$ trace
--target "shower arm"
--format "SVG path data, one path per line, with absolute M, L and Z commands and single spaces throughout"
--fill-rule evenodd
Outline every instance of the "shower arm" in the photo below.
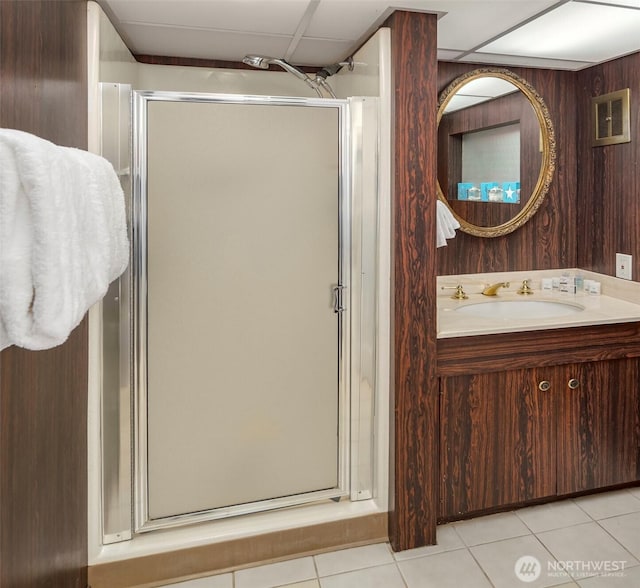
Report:
M 326 78 L 338 72 L 345 63 L 352 69 L 352 60 L 342 63 L 338 63 L 323 67 L 316 75 L 315 80 L 304 72 L 283 59 L 253 55 L 248 55 L 242 60 L 246 64 L 261 69 L 268 69 L 270 64 L 277 65 L 289 73 L 300 79 L 313 89 L 320 98 L 324 98 L 321 88 L 325 90 L 332 98 L 338 98 L 326 80 Z
M 319 87 L 319 79 L 314 80 L 301 70 L 282 59 L 274 59 L 269 60 L 270 62 L 279 66 L 286 71 L 305 82 L 310 87 L 317 93 L 320 98 L 324 98 Z

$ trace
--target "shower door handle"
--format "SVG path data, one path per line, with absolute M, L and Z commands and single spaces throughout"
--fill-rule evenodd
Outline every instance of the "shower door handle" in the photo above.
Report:
M 343 285 L 339 284 L 333 287 L 333 295 L 334 299 L 333 306 L 334 313 L 343 313 L 346 309 L 343 304 L 343 292 L 345 288 Z

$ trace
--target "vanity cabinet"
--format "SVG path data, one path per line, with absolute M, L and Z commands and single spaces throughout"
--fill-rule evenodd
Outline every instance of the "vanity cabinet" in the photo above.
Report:
M 491 363 L 489 352 L 476 347 L 475 357 L 464 364 L 443 364 L 440 377 L 440 520 L 459 518 L 474 513 L 633 482 L 640 479 L 640 349 L 619 351 L 624 357 L 615 357 L 616 352 L 596 353 L 594 348 L 591 355 L 605 357 L 591 361 L 583 360 L 590 355 L 577 349 L 576 362 L 554 366 L 548 349 L 510 358 L 515 368 L 495 371 L 501 361 L 498 350 Z M 454 346 L 449 342 L 443 345 L 443 352 Z M 545 365 L 529 367 L 537 362 Z M 556 363 L 564 358 L 556 356 Z M 634 345 L 640 346 L 639 338 Z
M 503 505 L 520 503 L 537 498 L 554 494 L 556 485 L 556 468 L 554 396 L 537 388 L 538 370 L 533 369 L 448 377 L 441 380 L 440 401 L 440 423 L 441 517 L 453 517 L 476 511 L 488 510 Z
M 640 476 L 640 359 L 634 358 L 580 364 L 559 368 L 566 385 L 557 393 L 556 443 L 557 469 L 557 494 L 561 495 L 595 489 L 638 480 Z M 577 387 L 571 389 L 573 381 Z

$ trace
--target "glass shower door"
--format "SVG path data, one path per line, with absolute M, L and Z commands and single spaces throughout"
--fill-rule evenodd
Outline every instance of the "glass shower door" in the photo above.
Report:
M 344 252 L 347 172 L 340 140 L 345 133 L 345 103 L 337 100 L 276 99 L 163 93 L 139 93 L 136 98 L 136 126 L 143 139 L 136 147 L 138 182 L 134 204 L 135 379 L 137 411 L 136 478 L 137 531 L 166 526 L 188 518 L 216 518 L 348 494 L 346 425 L 348 421 L 344 353 L 348 343 L 341 301 L 348 259 Z

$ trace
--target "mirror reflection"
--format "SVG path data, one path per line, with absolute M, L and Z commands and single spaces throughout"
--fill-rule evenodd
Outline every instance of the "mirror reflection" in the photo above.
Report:
M 486 68 L 470 72 L 454 81 L 442 94 L 439 105 L 438 120 L 438 173 L 439 197 L 451 210 L 460 223 L 463 231 L 480 236 L 498 236 L 512 231 L 523 224 L 537 209 L 548 188 L 553 170 L 555 154 L 552 125 L 543 101 L 525 81 L 506 70 Z

